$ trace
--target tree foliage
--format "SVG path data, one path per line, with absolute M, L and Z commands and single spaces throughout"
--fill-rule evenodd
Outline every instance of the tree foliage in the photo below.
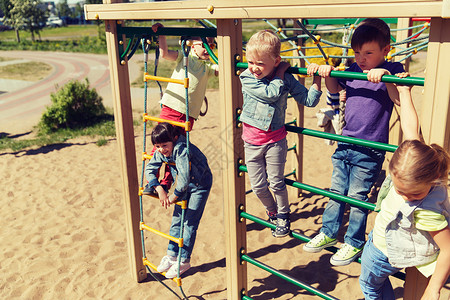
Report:
M 9 1 L 7 13 L 5 13 L 8 17 L 4 23 L 14 28 L 16 32 L 20 29 L 24 29 L 30 31 L 32 40 L 35 41 L 35 35 L 38 35 L 40 39 L 40 33 L 42 26 L 46 21 L 48 16 L 48 12 L 44 4 L 42 4 L 40 0 L 5 0 Z
M 69 7 L 67 0 L 65 0 L 56 4 L 56 8 L 59 17 L 72 17 L 72 12 L 70 8 Z
M 98 94 L 95 89 L 90 89 L 88 79 L 86 78 L 84 83 L 73 80 L 69 82 L 56 92 L 51 94 L 52 105 L 48 107 L 41 117 L 41 119 L 38 126 L 41 132 L 51 132 L 63 128 L 78 128 L 94 124 L 107 112 L 102 102 L 102 98 Z

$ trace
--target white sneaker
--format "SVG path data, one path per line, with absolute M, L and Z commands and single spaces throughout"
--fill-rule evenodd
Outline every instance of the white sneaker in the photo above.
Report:
M 172 256 L 167 255 L 163 257 L 158 267 L 157 266 L 157 271 L 160 273 L 168 271 L 172 266 L 172 265 L 176 264 L 177 260 L 176 257 L 172 257 Z
M 178 263 L 176 263 L 172 265 L 172 266 L 166 273 L 165 277 L 169 279 L 171 279 L 177 277 L 178 277 Z M 179 275 L 183 274 L 184 272 L 188 270 L 191 266 L 189 262 L 181 262 L 180 264 L 180 268 Z

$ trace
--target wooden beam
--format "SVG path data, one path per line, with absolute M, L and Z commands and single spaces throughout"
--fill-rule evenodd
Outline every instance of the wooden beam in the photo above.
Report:
M 367 17 L 441 17 L 447 11 L 442 0 L 359 0 L 355 1 L 343 0 L 289 0 L 281 1 L 271 0 L 249 1 L 230 0 L 226 1 L 217 0 L 209 1 L 178 1 L 162 2 L 128 3 L 101 5 L 97 4 L 85 5 L 85 16 L 88 21 L 97 19 L 106 20 L 139 20 L 162 19 L 236 19 L 289 18 L 316 18 Z
M 430 34 L 427 55 L 427 66 L 425 75 L 424 98 L 421 111 L 422 113 L 421 123 L 424 138 L 427 143 L 436 143 L 442 146 L 446 149 L 450 149 L 450 79 L 450 56 L 447 54 L 450 53 L 450 19 L 432 18 L 431 21 Z
M 126 222 L 126 227 L 130 265 L 134 280 L 141 282 L 147 277 L 147 274 L 143 262 L 142 246 L 139 226 L 140 218 L 140 213 L 138 193 L 138 181 L 136 161 L 136 154 L 133 123 L 128 67 L 120 64 L 120 55 L 118 51 L 118 41 L 116 21 L 106 21 L 105 24 L 112 90 L 112 94 L 114 102 L 114 114 L 115 118 L 116 134 L 118 145 L 121 165 L 122 185 Z
M 228 20 L 218 19 L 217 24 L 217 34 L 219 65 L 219 74 L 221 129 L 220 139 L 222 144 L 222 168 L 223 184 L 225 233 L 226 249 L 227 299 L 234 300 L 241 299 L 241 291 L 247 287 L 247 277 L 246 266 L 241 264 L 240 255 L 240 249 L 246 249 L 246 220 L 240 221 L 239 208 L 242 204 L 245 208 L 245 175 L 238 177 L 239 171 L 237 167 L 238 159 L 244 159 L 243 142 L 241 138 L 241 129 L 236 126 L 237 109 L 242 107 L 243 102 L 239 78 L 235 73 L 235 56 L 239 54 L 242 58 L 242 20 Z

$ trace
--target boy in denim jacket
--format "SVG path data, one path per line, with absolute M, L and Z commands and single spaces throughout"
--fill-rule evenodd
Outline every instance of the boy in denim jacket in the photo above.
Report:
M 180 275 L 190 268 L 190 259 L 194 245 L 199 224 L 201 218 L 212 186 L 212 174 L 205 156 L 193 143 L 187 144 L 186 139 L 183 135 L 179 135 L 173 126 L 168 123 L 164 122 L 158 124 L 152 131 L 151 138 L 156 150 L 152 158 L 145 168 L 145 175 L 148 181 L 148 185 L 156 191 L 162 206 L 166 208 L 176 202 L 184 199 L 188 200 L 187 208 L 184 219 L 183 242 L 183 247 L 180 249 L 177 243 L 170 241 L 168 246 L 167 255 L 163 257 L 160 264 L 157 268 L 158 273 L 166 272 L 166 278 L 172 278 L 177 277 L 178 271 Z M 169 195 L 159 182 L 157 177 L 159 169 L 163 163 L 169 165 L 173 178 L 177 179 L 175 188 L 173 194 Z M 182 214 L 182 210 L 179 205 L 176 205 L 173 212 L 172 223 L 170 228 L 169 235 L 178 238 L 180 237 L 180 233 Z M 177 256 L 181 254 L 181 262 L 178 269 Z
M 276 230 L 271 230 L 274 237 L 282 237 L 288 235 L 290 231 L 290 224 L 289 217 L 290 211 L 288 195 L 284 179 L 284 169 L 286 161 L 287 149 L 286 130 L 284 126 L 288 94 L 292 95 L 297 102 L 308 107 L 315 107 L 320 99 L 321 94 L 320 87 L 321 80 L 320 76 L 314 77 L 314 82 L 309 91 L 290 74 L 285 72 L 290 65 L 285 62 L 281 62 L 280 52 L 281 42 L 277 35 L 269 30 L 263 30 L 253 35 L 246 46 L 246 52 L 248 67 L 240 76 L 244 101 L 243 108 L 240 120 L 243 124 L 242 140 L 244 140 L 245 160 L 252 189 L 255 194 L 263 204 L 269 217 L 269 221 L 276 225 Z M 308 74 L 312 75 L 317 71 L 318 65 L 314 64 L 308 67 Z M 270 193 L 269 186 L 272 191 L 274 195 Z

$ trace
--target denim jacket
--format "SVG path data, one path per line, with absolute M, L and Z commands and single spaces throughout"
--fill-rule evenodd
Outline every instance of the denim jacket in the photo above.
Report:
M 189 153 L 189 158 L 187 154 L 187 144 L 186 137 L 180 135 L 174 145 L 172 154 L 170 157 L 166 157 L 158 151 L 155 151 L 152 158 L 145 168 L 145 173 L 146 177 L 149 182 L 149 186 L 154 187 L 159 185 L 158 177 L 157 177 L 159 168 L 166 162 L 169 166 L 174 180 L 177 179 L 174 193 L 177 197 L 181 197 L 192 188 L 202 186 L 206 188 L 210 188 L 212 183 L 212 175 L 205 155 L 194 145 L 190 142 Z
M 295 79 L 292 74 L 285 73 L 284 77 L 284 81 L 277 77 L 271 80 L 265 78 L 261 79 L 256 79 L 247 68 L 240 76 L 242 86 L 243 98 L 243 108 L 240 117 L 240 121 L 264 131 L 272 130 L 273 131 L 280 129 L 285 123 L 285 114 L 287 106 L 287 102 L 288 94 L 291 94 L 298 103 L 308 107 L 314 107 L 318 104 L 322 92 L 312 88 L 308 89 Z
M 434 261 L 437 257 L 439 253 L 439 248 L 429 233 L 415 227 L 414 211 L 420 209 L 432 211 L 444 215 L 450 225 L 450 204 L 448 196 L 447 187 L 438 185 L 432 188 L 430 192 L 424 199 L 415 201 L 406 201 L 400 208 L 398 212 L 388 224 L 386 228 L 386 242 L 389 261 L 391 265 L 398 268 L 402 268 L 423 265 Z M 391 178 L 387 177 L 383 185 L 388 188 L 392 187 Z M 377 207 L 387 194 L 380 190 L 381 197 L 377 202 Z

